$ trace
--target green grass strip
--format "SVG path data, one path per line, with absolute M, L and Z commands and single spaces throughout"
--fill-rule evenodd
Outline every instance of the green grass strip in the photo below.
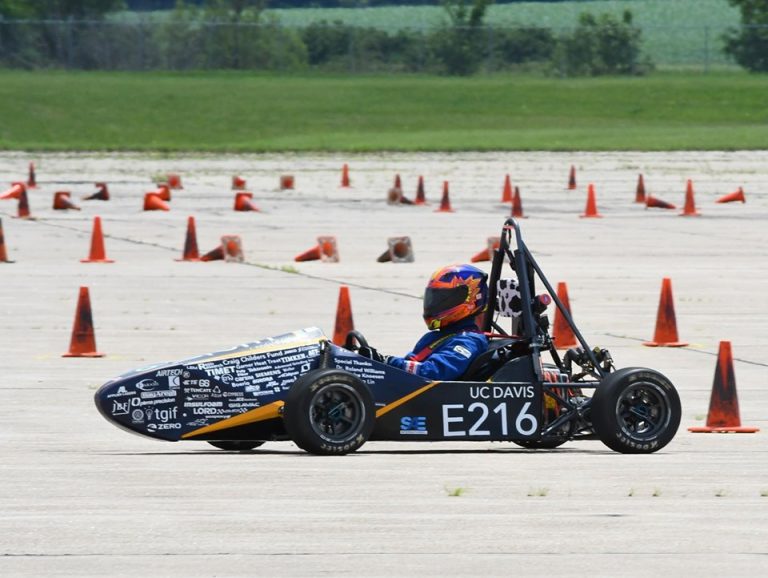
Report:
M 280 76 L 217 73 L 177 74 L 25 72 L 1 71 L 0 76 L 0 150 L 102 150 L 252 152 L 267 151 L 377 151 L 544 150 L 672 150 L 763 149 L 768 147 L 768 77 L 739 73 L 687 74 L 658 74 L 643 78 L 556 79 L 514 76 L 484 76 L 468 78 L 409 76 L 366 77 Z

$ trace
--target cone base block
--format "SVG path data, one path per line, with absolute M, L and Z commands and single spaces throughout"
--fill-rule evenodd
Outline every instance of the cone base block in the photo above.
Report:
M 92 358 L 105 357 L 106 354 L 97 352 L 91 352 L 87 353 L 79 353 L 81 354 L 74 353 L 70 353 L 62 354 L 62 357 L 68 358 L 75 357 L 85 357 Z
M 699 426 L 695 427 L 689 427 L 688 431 L 692 433 L 755 433 L 761 431 L 756 427 L 743 426 L 723 427 L 718 427 Z
M 684 347 L 690 344 L 687 342 L 671 342 L 667 343 L 661 342 L 643 342 L 643 346 L 654 347 Z
M 80 262 L 83 263 L 113 263 L 116 261 L 109 259 L 81 259 Z
M 200 258 L 176 258 L 178 259 L 174 259 L 174 261 L 181 262 L 199 262 L 203 260 Z
M 599 214 L 590 214 L 592 215 L 585 214 L 579 215 L 579 218 L 603 218 L 603 215 Z
M 701 213 L 697 212 L 692 212 L 694 213 L 680 213 L 679 216 L 694 217 L 700 217 L 702 216 Z

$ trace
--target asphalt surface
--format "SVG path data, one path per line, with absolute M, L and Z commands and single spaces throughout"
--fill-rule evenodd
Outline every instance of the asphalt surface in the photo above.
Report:
M 324 155 L 180 156 L 0 153 L 0 189 L 27 177 L 27 163 L 35 160 L 39 188 L 28 191 L 34 220 L 15 219 L 15 201 L 0 201 L 9 264 L 0 263 L 0 457 L 0 575 L 5 576 L 540 576 L 758 576 L 768 566 L 768 331 L 768 234 L 768 152 L 699 153 Z M 380 351 L 403 354 L 423 332 L 419 298 L 430 272 L 447 263 L 469 261 L 500 228 L 510 209 L 499 202 L 506 173 L 520 187 L 526 219 L 521 221 L 523 236 L 552 283 L 567 281 L 572 313 L 589 343 L 609 348 L 618 366 L 647 366 L 663 372 L 678 387 L 684 407 L 677 437 L 657 454 L 633 456 L 614 453 L 597 441 L 571 442 L 553 451 L 530 451 L 502 443 L 370 443 L 349 457 L 320 457 L 304 454 L 291 443 L 268 443 L 252 452 L 226 453 L 200 442 L 163 443 L 133 436 L 107 423 L 95 410 L 92 393 L 108 379 L 134 367 L 194 355 L 312 325 L 332 333 L 339 285 L 349 285 L 355 324 Z M 705 423 L 720 340 L 732 341 L 742 424 L 762 428 L 757 434 L 691 434 L 686 427 Z M 222 234 L 240 235 L 246 262 L 179 263 L 188 215 L 195 215 L 201 253 L 215 248 Z M 68 348 L 79 286 L 89 287 L 98 347 L 104 358 L 61 358 Z M 672 279 L 679 334 L 688 348 L 647 348 L 641 344 L 653 336 L 662 278 Z M 170 212 L 142 212 L 142 194 L 153 189 L 153 176 L 180 173 L 184 189 L 173 192 Z M 292 258 L 315 244 L 318 235 L 337 236 L 340 263 L 295 263 Z M 401 175 L 406 196 L 413 199 L 418 175 L 425 176 L 429 206 L 391 206 L 384 201 L 397 173 Z M 376 263 L 390 236 L 410 235 L 416 258 L 411 264 Z M 109 264 L 85 264 L 94 216 L 101 215 Z M 260 213 L 233 212 L 232 175 L 245 177 Z M 675 211 L 652 210 L 633 202 L 639 172 L 651 194 L 679 206 Z M 687 179 L 692 178 L 700 217 L 680 217 Z M 68 189 L 82 211 L 52 211 L 53 192 Z M 589 182 L 594 182 L 601 219 L 582 219 Z M 112 201 L 80 201 L 94 190 L 93 181 L 109 182 Z M 435 213 L 444 179 L 449 181 L 453 213 Z M 717 204 L 713 201 L 743 185 L 747 203 Z M 281 174 L 295 175 L 296 190 L 277 191 Z M 340 188 L 341 165 L 349 162 L 352 188 Z M 578 189 L 566 190 L 570 165 L 576 166 Z

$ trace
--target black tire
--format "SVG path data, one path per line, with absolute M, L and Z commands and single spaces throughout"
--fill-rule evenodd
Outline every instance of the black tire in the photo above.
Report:
M 235 441 L 225 440 L 220 441 L 208 441 L 209 444 L 219 449 L 227 451 L 248 451 L 260 446 L 263 445 L 264 441 L 245 441 L 239 440 Z
M 677 431 L 681 418 L 681 406 L 679 396 L 671 382 L 663 375 L 653 370 L 642 368 L 624 368 L 608 375 L 598 386 L 592 399 L 591 417 L 594 429 L 601 441 L 610 448 L 620 453 L 652 453 L 666 446 L 673 438 Z
M 375 422 L 375 409 L 372 397 L 367 387 L 355 375 L 336 369 L 328 368 L 313 371 L 301 376 L 292 386 L 286 396 L 283 417 L 286 430 L 291 439 L 301 448 L 310 453 L 322 455 L 342 455 L 355 451 L 367 441 L 373 431 Z

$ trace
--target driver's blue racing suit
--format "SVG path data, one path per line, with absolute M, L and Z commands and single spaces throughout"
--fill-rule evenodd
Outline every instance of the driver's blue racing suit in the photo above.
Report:
M 488 348 L 488 339 L 478 328 L 471 317 L 437 331 L 431 331 L 422 336 L 411 351 L 403 357 L 392 356 L 386 357 L 386 363 L 400 369 L 428 379 L 437 380 L 456 380 L 464 374 L 476 357 Z

